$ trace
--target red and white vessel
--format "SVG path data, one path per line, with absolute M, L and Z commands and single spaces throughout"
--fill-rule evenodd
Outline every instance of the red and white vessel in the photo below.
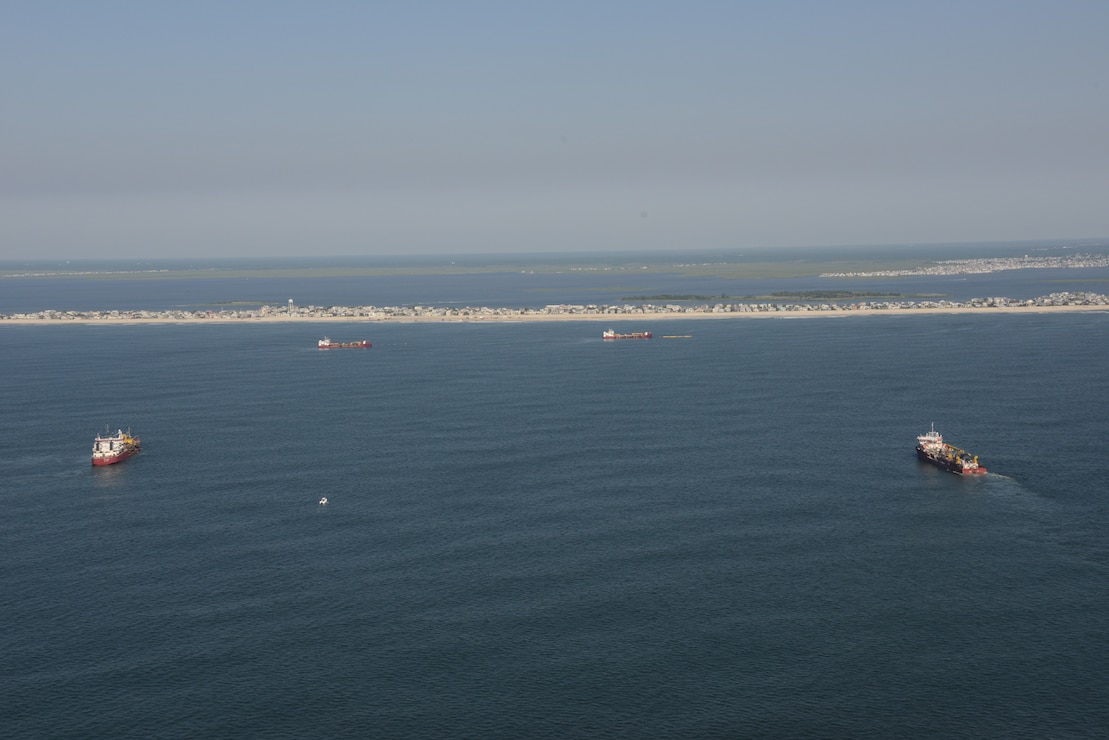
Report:
M 352 348 L 363 348 L 368 349 L 373 345 L 368 341 L 344 342 L 335 342 L 326 337 L 318 341 L 318 348 L 322 350 L 327 349 Z
M 611 329 L 603 331 L 602 338 L 605 340 L 628 339 L 651 339 L 653 335 L 651 332 L 642 332 L 618 333 Z
M 931 431 L 917 437 L 918 441 L 916 448 L 918 458 L 951 472 L 962 475 L 982 475 L 987 473 L 987 468 L 979 464 L 977 455 L 972 456 L 961 449 L 944 442 L 943 437 L 934 428 L 934 422 Z
M 115 435 L 109 435 L 106 431 L 104 437 L 98 434 L 94 441 L 92 456 L 92 466 L 105 466 L 120 462 L 139 452 L 141 443 L 139 439 L 131 435 L 130 430 L 125 432 L 119 429 Z

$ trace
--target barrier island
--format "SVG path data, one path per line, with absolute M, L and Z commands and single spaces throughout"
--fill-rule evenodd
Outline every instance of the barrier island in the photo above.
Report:
M 651 304 L 583 305 L 554 304 L 539 308 L 483 307 L 365 306 L 263 306 L 259 309 L 186 311 L 182 310 L 156 311 L 134 310 L 86 311 L 45 311 L 27 314 L 0 315 L 0 324 L 132 323 L 186 323 L 356 321 L 446 322 L 649 319 L 853 316 L 872 315 L 956 313 L 1041 313 L 1063 311 L 1109 310 L 1109 297 L 1104 294 L 1063 292 L 1033 299 L 981 298 L 968 301 L 864 301 L 849 303 L 783 303 Z

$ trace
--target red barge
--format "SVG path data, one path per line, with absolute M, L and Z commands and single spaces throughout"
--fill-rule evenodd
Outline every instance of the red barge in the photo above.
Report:
M 616 333 L 614 330 L 610 329 L 603 332 L 602 337 L 605 340 L 628 339 L 651 339 L 654 335 L 650 332 Z
M 916 452 L 919 459 L 930 463 L 950 472 L 962 475 L 982 475 L 987 473 L 987 468 L 979 464 L 977 455 L 972 456 L 961 449 L 944 442 L 943 438 L 934 428 L 934 423 L 930 432 L 917 437 L 918 441 Z
M 116 434 L 109 436 L 106 431 L 105 436 L 97 435 L 94 441 L 91 463 L 95 466 L 105 466 L 120 462 L 136 454 L 140 451 L 141 444 L 139 438 L 131 436 L 130 429 L 126 432 L 118 430 Z

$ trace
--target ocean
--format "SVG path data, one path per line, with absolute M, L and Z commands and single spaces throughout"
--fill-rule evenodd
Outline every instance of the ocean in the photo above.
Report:
M 3 467 L 0 580 L 0 715 L 8 737 L 628 737 L 1097 737 L 1109 730 L 1109 468 L 1105 460 L 1109 312 L 1059 315 L 932 315 L 620 322 L 617 328 L 654 330 L 653 341 L 601 342 L 602 324 L 326 324 L 335 340 L 369 339 L 373 349 L 319 352 L 320 325 L 0 326 Z M 934 423 L 948 440 L 978 455 L 990 474 L 967 480 L 916 461 L 914 439 Z M 143 453 L 109 469 L 89 465 L 92 438 L 106 427 L 130 429 L 143 440 Z

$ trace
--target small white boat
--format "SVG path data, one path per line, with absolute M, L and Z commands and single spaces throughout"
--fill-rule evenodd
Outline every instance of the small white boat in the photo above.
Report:
M 324 497 L 320 499 L 319 504 L 320 505 L 327 505 L 328 503 L 328 498 Z

